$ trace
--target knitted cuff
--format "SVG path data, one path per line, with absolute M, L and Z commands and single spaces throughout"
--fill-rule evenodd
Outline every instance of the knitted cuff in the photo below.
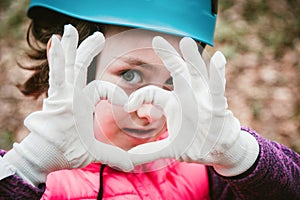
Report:
M 255 162 L 259 154 L 259 145 L 256 139 L 252 135 L 247 132 L 243 131 L 241 131 L 239 139 L 238 139 L 228 151 L 224 153 L 224 159 L 226 160 L 224 165 L 218 165 L 214 166 L 215 171 L 221 175 L 224 176 L 228 177 L 235 176 L 239 175 L 247 171 Z

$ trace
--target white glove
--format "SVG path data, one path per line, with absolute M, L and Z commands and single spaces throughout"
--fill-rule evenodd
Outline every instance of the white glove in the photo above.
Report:
M 136 164 L 140 164 L 162 158 L 173 158 L 189 162 L 194 162 L 213 166 L 218 173 L 225 176 L 232 176 L 240 174 L 244 172 L 252 166 L 257 158 L 259 150 L 259 145 L 253 136 L 242 131 L 239 122 L 227 108 L 227 101 L 224 96 L 225 90 L 225 66 L 226 62 L 225 58 L 221 52 L 216 52 L 210 62 L 209 76 L 204 62 L 199 52 L 196 43 L 190 38 L 183 38 L 180 42 L 180 48 L 183 58 L 175 50 L 167 41 L 160 37 L 153 38 L 153 47 L 156 52 L 173 77 L 174 91 L 167 91 L 155 86 L 148 86 L 140 89 L 131 94 L 128 105 L 124 107 L 131 112 L 138 109 L 144 103 L 151 103 L 161 107 L 167 119 L 167 124 L 169 136 L 165 139 L 155 142 L 144 144 L 136 147 L 130 150 L 132 160 Z
M 128 171 L 133 169 L 133 165 L 129 158 L 128 153 L 116 147 L 106 144 L 100 142 L 95 139 L 93 129 L 93 113 L 95 104 L 101 99 L 106 99 L 115 104 L 122 105 L 126 102 L 128 97 L 124 91 L 111 83 L 95 81 L 86 86 L 86 74 L 87 68 L 95 55 L 97 55 L 103 48 L 105 39 L 101 33 L 97 32 L 83 41 L 77 50 L 78 38 L 78 34 L 76 29 L 70 25 L 67 25 L 61 41 L 55 36 L 53 36 L 50 50 L 48 55 L 50 68 L 48 98 L 44 100 L 42 110 L 31 114 L 25 120 L 25 124 L 31 132 L 20 144 L 14 144 L 13 149 L 6 154 L 3 159 L 7 163 L 9 163 L 17 169 L 17 174 L 30 183 L 36 185 L 45 182 L 46 176 L 51 172 L 58 170 L 84 167 L 92 162 L 99 162 L 115 166 L 124 170 Z

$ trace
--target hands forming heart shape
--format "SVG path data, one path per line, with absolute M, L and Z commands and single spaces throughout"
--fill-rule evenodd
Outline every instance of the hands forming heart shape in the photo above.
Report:
M 216 52 L 210 61 L 209 76 L 204 62 L 198 50 L 197 44 L 190 38 L 183 38 L 180 42 L 181 57 L 169 43 L 161 37 L 154 37 L 152 43 L 153 49 L 161 59 L 173 78 L 174 89 L 170 92 L 151 85 L 136 90 L 128 97 L 124 91 L 116 85 L 105 81 L 96 80 L 86 85 L 87 67 L 95 56 L 100 53 L 104 46 L 105 39 L 101 33 L 97 32 L 83 41 L 77 48 L 78 34 L 76 29 L 70 25 L 66 25 L 61 41 L 54 35 L 48 57 L 50 67 L 48 98 L 44 100 L 43 109 L 30 115 L 26 118 L 25 123 L 31 133 L 20 148 L 42 158 L 37 164 L 40 168 L 42 178 L 36 176 L 37 182 L 42 181 L 48 173 L 57 170 L 83 167 L 93 162 L 100 162 L 129 172 L 137 165 L 161 159 L 171 159 L 213 165 L 219 173 L 229 175 L 239 173 L 253 163 L 257 157 L 258 147 L 257 143 L 253 137 L 247 134 L 241 134 L 239 122 L 227 108 L 227 101 L 224 96 L 225 90 L 225 59 L 222 53 Z M 144 103 L 150 103 L 161 108 L 167 120 L 168 137 L 159 141 L 151 142 L 136 146 L 127 152 L 118 147 L 103 143 L 97 140 L 94 135 L 93 124 L 93 117 L 95 105 L 103 99 L 108 100 L 110 103 L 123 106 L 129 112 L 135 111 Z M 45 147 L 41 149 L 34 149 L 31 144 L 33 140 Z M 33 160 L 30 156 L 26 160 Z

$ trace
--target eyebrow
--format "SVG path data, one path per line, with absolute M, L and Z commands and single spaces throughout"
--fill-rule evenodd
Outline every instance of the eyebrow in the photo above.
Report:
M 122 60 L 122 61 L 132 66 L 139 66 L 145 68 L 149 68 L 149 69 L 159 66 L 158 64 L 151 64 L 140 59 L 135 57 L 124 57 L 120 59 Z
M 138 58 L 134 57 L 122 57 L 121 60 L 132 66 L 138 66 L 142 67 L 149 68 L 149 70 L 154 69 L 152 68 L 156 67 L 161 65 L 155 64 L 151 64 L 144 61 Z M 170 75 L 170 78 L 166 81 L 171 80 L 172 83 L 171 83 L 173 86 L 173 79 Z M 163 64 L 162 66 L 164 67 Z

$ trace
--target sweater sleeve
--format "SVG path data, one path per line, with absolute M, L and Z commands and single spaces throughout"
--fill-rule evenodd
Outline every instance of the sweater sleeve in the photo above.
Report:
M 27 183 L 22 179 L 16 175 L 15 174 L 7 177 L 1 180 L 0 181 L 0 199 L 15 200 L 21 199 L 24 200 L 30 199 L 31 200 L 40 199 L 42 196 L 45 190 L 45 184 L 42 184 L 37 188 Z M 6 152 L 2 150 L 0 150 L 0 156 L 3 156 Z
M 254 131 L 249 128 L 244 127 L 241 129 L 251 134 L 257 139 L 260 147 L 260 154 L 254 166 L 242 175 L 235 177 L 222 177 L 215 172 L 212 167 L 208 167 L 208 169 L 210 180 L 210 194 L 212 200 L 216 199 L 220 200 L 231 199 L 255 200 L 266 199 L 286 199 L 293 200 L 300 199 L 300 155 L 285 146 L 263 138 Z

